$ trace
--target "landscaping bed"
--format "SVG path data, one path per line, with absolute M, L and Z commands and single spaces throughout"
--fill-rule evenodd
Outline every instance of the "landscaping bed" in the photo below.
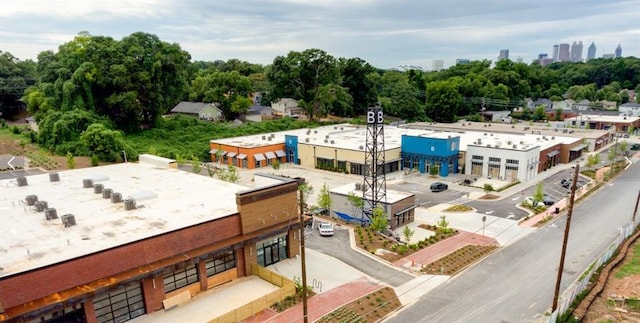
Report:
M 322 317 L 316 321 L 321 323 L 338 322 L 375 322 L 379 321 L 402 306 L 394 290 L 389 287 L 384 287 L 380 289 L 347 304 Z
M 421 272 L 426 274 L 449 275 L 454 275 L 468 266 L 474 263 L 478 260 L 489 254 L 499 247 L 496 246 L 468 245 L 455 251 L 431 263 L 424 266 Z

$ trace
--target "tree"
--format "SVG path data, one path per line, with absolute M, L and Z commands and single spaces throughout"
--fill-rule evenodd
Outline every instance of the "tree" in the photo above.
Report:
M 23 109 L 24 103 L 20 100 L 24 93 L 25 89 L 36 83 L 36 63 L 30 60 L 21 61 L 9 53 L 0 51 L 0 116 L 5 119 L 11 119 Z
M 426 113 L 427 117 L 437 122 L 453 122 L 455 117 L 462 102 L 462 98 L 458 92 L 457 85 L 449 81 L 438 81 L 427 84 L 426 91 L 427 100 L 426 101 Z
M 491 183 L 486 183 L 483 185 L 483 189 L 486 195 L 487 194 L 488 194 L 494 191 L 495 190 Z
M 332 56 L 321 50 L 317 49 L 308 49 L 302 52 L 290 51 L 286 57 L 280 56 L 276 57 L 273 62 L 267 73 L 267 78 L 271 86 L 268 97 L 269 101 L 274 101 L 279 98 L 290 97 L 295 98 L 301 101 L 301 106 L 305 109 L 310 120 L 315 120 L 316 116 L 321 112 L 321 107 L 320 96 L 318 92 L 321 86 L 331 84 L 340 85 L 340 71 L 336 59 Z
M 405 237 L 405 241 L 409 242 L 412 236 L 414 235 L 415 231 L 411 230 L 409 226 L 407 225 L 406 225 L 403 230 L 403 236 Z
M 232 183 L 236 183 L 240 180 L 240 175 L 238 171 L 235 166 L 229 165 L 228 165 L 227 169 L 220 169 L 216 172 L 218 179 Z
M 534 207 L 538 205 L 538 203 L 544 201 L 544 197 L 543 184 L 542 182 L 538 182 L 536 185 L 535 190 L 532 196 L 532 198 L 534 205 L 533 204 Z
M 448 234 L 453 232 L 453 229 L 449 227 L 449 223 L 446 219 L 446 215 L 445 217 L 444 215 L 440 217 L 440 219 L 437 224 L 437 228 L 436 230 L 440 233 L 444 234 Z
M 215 174 L 215 172 L 209 164 L 206 164 L 206 169 L 209 176 L 209 177 L 213 177 Z
M 280 167 L 280 163 L 279 159 L 275 159 L 271 164 L 271 165 L 274 170 L 278 170 Z
M 89 153 L 97 155 L 100 160 L 107 161 L 114 161 L 124 147 L 123 142 L 123 134 L 119 131 L 108 129 L 104 124 L 96 123 L 91 125 L 81 134 L 80 138 L 86 147 Z
M 389 222 L 387 215 L 383 208 L 379 206 L 376 206 L 372 211 L 372 215 L 370 224 L 370 228 L 375 231 L 378 232 L 382 232 L 386 230 Z
M 202 168 L 200 160 L 194 155 L 192 155 L 191 160 L 191 164 L 193 173 L 198 174 L 201 172 Z
M 70 169 L 74 169 L 76 165 L 75 157 L 74 156 L 71 152 L 67 152 L 66 156 L 66 160 L 68 168 Z
M 324 183 L 324 184 L 320 190 L 317 201 L 319 207 L 325 210 L 330 213 L 332 202 L 330 194 L 329 189 L 326 183 Z
M 353 217 L 359 217 L 362 213 L 364 206 L 364 200 L 361 196 L 357 195 L 353 192 L 349 192 L 347 196 L 347 201 L 348 201 L 352 208 Z
M 253 92 L 251 82 L 248 77 L 242 75 L 236 71 L 223 72 L 216 70 L 208 70 L 200 73 L 191 83 L 189 94 L 189 99 L 193 101 L 197 101 L 220 104 L 218 105 L 227 119 L 233 120 L 240 114 L 245 113 L 249 107 L 253 102 L 248 98 L 249 94 Z
M 599 153 L 595 153 L 588 156 L 586 162 L 586 166 L 591 167 L 598 165 L 601 162 Z
M 305 205 L 305 209 L 307 207 L 309 199 L 314 190 L 313 186 L 309 183 L 305 181 L 306 182 L 304 182 L 298 186 L 298 190 L 302 192 L 302 196 L 304 200 Z

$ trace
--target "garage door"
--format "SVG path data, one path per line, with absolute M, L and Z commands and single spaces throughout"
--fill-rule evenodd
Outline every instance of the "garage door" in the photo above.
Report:
M 101 294 L 94 298 L 93 302 L 97 321 L 101 323 L 105 322 L 114 323 L 123 322 L 145 314 L 144 302 L 140 282 L 133 282 L 114 290 Z

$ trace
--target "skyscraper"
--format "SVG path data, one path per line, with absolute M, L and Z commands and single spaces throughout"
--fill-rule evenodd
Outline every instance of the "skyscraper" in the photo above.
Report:
M 439 71 L 444 69 L 444 60 L 440 59 L 434 59 L 436 60 L 432 60 L 432 71 Z
M 558 61 L 559 51 L 559 45 L 553 45 L 553 50 L 551 58 L 552 58 L 553 62 L 557 62 Z
M 588 46 L 587 61 L 595 58 L 596 56 L 596 47 L 593 41 L 589 47 Z
M 581 41 L 577 43 L 574 41 L 572 45 L 571 44 L 570 59 L 573 62 L 582 62 L 582 59 L 583 45 Z
M 621 44 L 619 43 L 615 50 L 615 57 L 617 58 L 622 57 L 622 51 Z
M 498 60 L 509 59 L 509 49 L 501 49 L 498 58 Z
M 567 43 L 562 43 L 560 44 L 559 45 L 559 50 L 558 57 L 557 61 L 564 62 L 570 61 L 570 45 Z

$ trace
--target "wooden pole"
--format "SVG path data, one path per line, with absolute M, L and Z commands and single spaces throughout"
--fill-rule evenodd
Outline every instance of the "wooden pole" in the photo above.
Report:
M 640 200 L 640 190 L 639 190 L 635 206 L 634 211 L 632 217 L 632 225 L 635 224 L 636 218 L 636 216 Z
M 576 187 L 578 179 L 579 169 L 579 164 L 576 164 L 572 182 L 570 198 L 568 207 L 566 224 L 565 228 L 563 241 L 560 262 L 558 270 L 555 288 L 553 301 L 552 308 L 553 313 L 557 308 L 562 275 L 564 269 L 564 265 L 567 246 L 574 203 Z
M 307 295 L 306 268 L 305 247 L 304 224 L 304 194 L 303 190 L 299 189 L 299 197 L 300 219 L 300 243 L 301 265 L 302 287 L 303 313 L 303 317 L 304 323 L 308 323 L 308 318 Z M 297 185 L 301 185 L 300 181 Z M 301 181 L 304 183 L 304 180 Z

